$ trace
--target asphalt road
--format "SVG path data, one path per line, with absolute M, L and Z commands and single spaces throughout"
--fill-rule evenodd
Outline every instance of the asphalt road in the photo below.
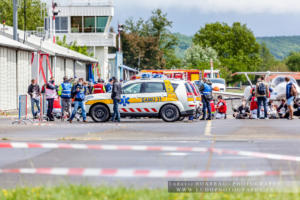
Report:
M 207 122 L 197 121 L 192 123 L 184 122 L 168 123 L 155 119 L 124 119 L 120 124 L 110 123 L 76 123 L 58 122 L 43 124 L 11 125 L 11 120 L 0 119 L 0 142 L 37 142 L 95 144 L 138 145 L 165 146 L 194 147 L 210 147 L 227 149 L 300 156 L 300 141 L 299 120 L 236 120 L 232 119 Z M 267 171 L 276 170 L 299 171 L 299 163 L 291 161 L 274 160 L 244 156 L 195 152 L 126 151 L 90 150 L 55 149 L 0 149 L 0 168 L 93 168 L 134 169 L 191 170 L 234 171 L 263 170 Z M 0 187 L 7 188 L 27 185 L 54 185 L 67 183 L 80 184 L 105 184 L 152 188 L 159 187 L 167 187 L 167 180 L 183 180 L 176 178 L 141 178 L 87 177 L 40 175 L 8 174 L 0 174 Z M 283 181 L 296 181 L 300 180 L 297 176 L 278 177 L 259 177 L 254 180 Z M 232 180 L 232 178 L 215 178 L 209 180 Z M 204 178 L 192 180 L 204 180 Z

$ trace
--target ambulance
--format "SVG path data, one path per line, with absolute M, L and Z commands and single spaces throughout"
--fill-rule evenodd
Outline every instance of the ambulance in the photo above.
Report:
M 173 122 L 178 121 L 180 117 L 194 115 L 197 103 L 191 92 L 192 89 L 188 82 L 181 80 L 155 79 L 142 79 L 133 80 L 126 83 L 122 86 L 122 91 L 121 100 L 119 104 L 119 110 L 122 117 L 145 117 L 160 118 L 167 122 Z M 111 93 L 104 93 L 102 94 L 96 94 L 87 96 L 85 100 L 85 105 L 88 115 L 96 122 L 104 122 L 109 121 L 113 113 L 113 101 L 111 98 Z

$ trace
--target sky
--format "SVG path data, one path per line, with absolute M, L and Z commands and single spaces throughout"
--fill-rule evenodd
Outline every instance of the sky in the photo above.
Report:
M 257 37 L 262 36 L 273 36 L 296 35 L 300 35 L 300 0 L 114 0 L 116 8 L 115 9 L 115 15 L 113 19 L 112 26 L 116 27 L 118 23 L 124 23 L 126 19 L 133 17 L 133 19 L 137 19 L 141 17 L 145 19 L 149 18 L 152 10 L 159 8 L 168 14 L 168 18 L 173 22 L 172 32 L 178 32 L 192 36 L 202 27 L 207 23 L 212 23 L 217 21 L 231 24 L 237 21 L 247 25 Z

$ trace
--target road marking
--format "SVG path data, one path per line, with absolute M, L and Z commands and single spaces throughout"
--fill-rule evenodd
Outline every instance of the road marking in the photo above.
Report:
M 174 170 L 152 169 L 123 169 L 115 168 L 117 169 L 91 168 L 18 168 L 16 169 L 0 169 L 0 174 L 29 174 L 50 175 L 73 176 L 80 176 L 84 177 L 88 176 L 105 177 L 124 177 L 122 178 L 131 177 L 159 178 L 212 178 L 245 177 L 271 176 L 295 175 L 297 173 L 290 171 L 208 171 L 186 170 Z
M 207 121 L 207 123 L 205 129 L 205 134 L 203 135 L 208 136 L 212 136 L 211 133 L 211 129 L 212 121 L 211 120 Z
M 300 156 L 283 155 L 258 152 L 245 151 L 226 149 L 222 149 L 211 147 L 201 147 L 179 146 L 159 146 L 137 145 L 125 145 L 103 144 L 85 144 L 63 143 L 36 143 L 18 142 L 0 143 L 0 149 L 41 149 L 45 148 L 50 149 L 67 149 L 90 150 L 97 150 L 120 151 L 145 151 L 168 152 L 189 152 L 214 153 L 220 155 L 226 154 L 240 156 L 245 156 L 249 157 L 269 159 L 276 160 L 282 160 L 300 162 Z
M 172 152 L 168 153 L 163 153 L 163 155 L 172 156 L 187 156 L 188 154 L 189 153 L 177 152 Z

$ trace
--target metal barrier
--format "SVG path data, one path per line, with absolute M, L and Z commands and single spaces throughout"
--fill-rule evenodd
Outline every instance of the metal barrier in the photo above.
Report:
M 27 117 L 28 112 L 27 105 L 27 95 L 20 95 L 19 98 L 19 109 L 18 107 L 19 112 L 18 116 L 18 120 L 15 121 L 11 124 L 26 124 L 26 121 L 30 121 L 32 123 L 34 122 Z
M 42 94 L 40 98 L 40 111 L 41 109 L 40 114 L 39 122 L 40 121 L 48 121 L 47 112 L 47 106 L 46 95 L 44 94 Z

